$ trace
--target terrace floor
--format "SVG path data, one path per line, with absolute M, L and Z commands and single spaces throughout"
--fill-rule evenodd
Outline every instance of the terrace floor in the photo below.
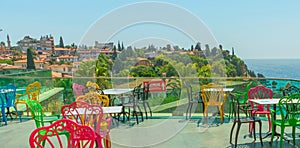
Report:
M 165 116 L 161 114 L 154 114 L 152 118 L 144 121 L 137 125 L 135 124 L 135 120 L 133 119 L 124 123 L 120 122 L 117 128 L 115 123 L 111 131 L 112 148 L 142 147 L 153 147 L 158 148 L 173 147 L 178 148 L 187 147 L 208 148 L 206 147 L 219 148 L 224 148 L 235 147 L 229 143 L 230 131 L 233 123 L 226 118 L 224 124 L 219 124 L 219 118 L 210 117 L 207 124 L 202 124 L 202 120 L 198 127 L 198 119 L 202 117 L 197 115 L 190 120 L 185 120 L 185 116 Z M 0 144 L 2 148 L 24 148 L 29 147 L 28 139 L 31 132 L 35 127 L 34 121 L 29 118 L 24 118 L 24 120 L 21 124 L 16 118 L 12 121 L 8 121 L 8 126 L 0 126 Z M 238 141 L 238 147 L 249 148 L 257 147 L 256 148 L 262 147 L 258 138 L 254 143 L 252 138 L 247 135 L 248 128 L 248 124 L 242 124 Z M 300 148 L 300 139 L 298 135 L 300 135 L 300 129 L 297 129 L 296 146 L 293 145 L 292 142 L 283 141 L 283 147 L 288 148 Z M 270 147 L 275 148 L 279 147 L 279 139 L 274 141 L 273 146 L 269 146 L 270 138 L 265 138 L 263 141 L 264 147 L 268 148 Z M 263 136 L 267 134 L 268 128 L 267 120 L 264 119 L 263 124 Z M 291 128 L 286 128 L 286 137 L 291 140 Z M 277 132 L 281 129 L 278 127 Z

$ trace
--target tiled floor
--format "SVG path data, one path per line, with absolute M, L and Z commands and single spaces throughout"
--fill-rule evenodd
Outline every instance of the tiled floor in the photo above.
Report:
M 135 120 L 133 119 L 125 123 L 120 123 L 118 127 L 113 127 L 111 131 L 112 146 L 113 148 L 138 147 L 154 147 L 160 148 L 171 147 L 180 148 L 184 147 L 199 148 L 223 148 L 234 147 L 234 145 L 229 144 L 229 136 L 232 124 L 232 122 L 228 122 L 228 118 L 223 124 L 217 124 L 219 119 L 217 118 L 210 118 L 209 122 L 209 126 L 205 125 L 197 126 L 198 119 L 185 120 L 185 117 L 181 116 L 182 117 L 160 118 L 156 117 L 151 119 L 145 120 L 138 125 L 134 124 Z M 14 122 L 9 121 L 7 126 L 0 127 L 0 148 L 24 148 L 29 147 L 28 140 L 30 133 L 35 127 L 34 120 L 28 120 L 21 123 L 17 120 L 12 121 Z M 257 147 L 256 148 L 261 147 L 258 137 L 255 143 L 252 138 L 247 136 L 248 125 L 242 125 L 239 136 L 238 143 L 238 147 L 249 148 Z M 296 146 L 292 146 L 292 142 L 283 141 L 284 148 L 300 148 L 300 138 L 297 136 L 296 142 Z M 268 129 L 268 125 L 265 120 L 263 123 L 263 135 L 265 135 Z M 269 148 L 270 137 L 263 140 L 264 147 Z M 275 141 L 272 147 L 276 148 L 279 147 L 279 140 Z M 287 136 L 290 136 L 291 132 L 291 127 L 286 129 Z M 300 130 L 298 128 L 296 132 L 300 134 Z

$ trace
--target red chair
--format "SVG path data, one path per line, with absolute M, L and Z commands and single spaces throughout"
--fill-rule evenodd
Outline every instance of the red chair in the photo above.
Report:
M 57 120 L 57 121 L 48 126 L 44 126 L 36 129 L 31 133 L 29 139 L 29 143 L 31 148 L 40 148 L 49 147 L 54 148 L 58 147 L 63 148 L 63 147 L 70 148 L 93 148 L 94 146 L 94 141 L 96 140 L 96 136 L 92 128 L 88 126 L 80 125 L 71 120 L 67 119 L 60 119 L 62 120 Z M 68 132 L 70 136 L 68 140 L 68 138 L 63 139 L 59 134 L 61 132 Z
M 93 128 L 94 132 L 97 136 L 96 142 L 97 140 L 98 147 L 102 147 L 102 139 L 106 140 L 105 141 L 105 145 L 106 147 L 110 147 L 111 146 L 110 141 L 110 134 L 109 136 L 111 122 L 112 118 L 108 118 L 108 119 L 103 118 L 103 111 L 101 106 L 96 104 L 90 104 L 86 102 L 82 101 L 75 101 L 75 102 L 63 106 L 61 110 L 61 111 L 63 118 L 71 119 L 80 124 L 89 126 Z
M 255 87 L 249 89 L 248 94 L 248 100 L 255 99 L 272 99 L 273 93 L 273 91 L 271 89 L 267 88 L 266 87 L 262 85 L 259 85 Z M 254 102 L 248 101 L 251 102 L 252 112 L 251 112 L 253 116 L 259 114 L 266 114 L 268 118 L 269 126 L 269 131 L 271 131 L 272 127 L 272 122 L 270 118 L 271 113 L 270 109 L 270 105 L 263 105 L 255 104 Z M 251 124 L 249 124 L 249 130 L 251 134 L 253 127 L 253 125 Z
M 73 83 L 72 88 L 75 95 L 75 97 L 77 97 L 81 95 L 84 95 L 87 90 L 86 90 L 85 86 L 75 83 Z

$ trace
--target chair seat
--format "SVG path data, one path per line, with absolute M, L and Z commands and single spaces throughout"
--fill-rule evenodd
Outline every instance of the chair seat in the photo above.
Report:
M 206 102 L 203 104 L 210 106 L 221 106 L 225 104 L 222 102 L 216 102 L 212 103 L 208 102 Z
M 252 110 L 252 114 L 271 114 L 271 112 L 267 110 L 260 111 L 258 110 Z
M 56 116 L 47 116 L 43 117 L 43 122 L 50 122 L 51 123 L 58 120 L 59 118 Z M 40 118 L 39 120 L 40 117 L 38 117 L 34 120 L 40 121 Z
M 281 126 L 282 124 L 282 120 L 273 120 L 273 124 Z M 283 124 L 285 126 L 294 126 L 290 124 L 288 120 L 285 120 Z M 297 121 L 296 124 L 296 126 L 300 126 L 300 121 Z
M 240 122 L 242 123 L 246 123 L 257 122 L 261 121 L 259 117 L 240 117 Z M 234 119 L 234 122 L 238 122 L 238 119 Z

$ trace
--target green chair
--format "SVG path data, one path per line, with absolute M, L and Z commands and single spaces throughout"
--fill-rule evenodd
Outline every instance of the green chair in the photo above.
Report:
M 239 104 L 243 105 L 247 104 L 248 98 L 248 92 L 251 87 L 253 83 L 254 82 L 249 82 L 246 86 L 244 91 L 243 92 L 241 91 L 232 92 L 231 94 L 234 95 L 232 96 L 238 99 L 230 99 L 229 104 L 229 118 L 230 120 L 230 116 L 233 115 L 233 104 L 234 102 L 232 101 L 237 100 L 239 100 Z
M 52 124 L 55 121 L 59 119 L 58 116 L 46 116 L 44 113 L 41 105 L 38 101 L 34 100 L 29 100 L 26 102 L 28 106 L 31 113 L 31 115 L 35 122 L 37 128 L 44 126 L 45 126 L 45 122 L 46 123 Z
M 281 98 L 278 104 L 278 107 L 275 112 L 275 110 L 271 110 L 271 111 L 273 115 L 271 116 L 272 122 L 272 135 L 270 144 L 272 145 L 276 130 L 276 126 L 280 126 L 281 130 L 280 135 L 280 148 L 282 148 L 282 141 L 284 134 L 285 127 L 292 127 L 292 131 L 293 143 L 295 146 L 295 134 L 296 126 L 300 126 L 300 111 L 299 113 L 300 107 L 300 93 L 294 93 L 289 96 Z M 276 119 L 276 113 L 279 112 L 280 114 L 280 118 L 278 119 Z

